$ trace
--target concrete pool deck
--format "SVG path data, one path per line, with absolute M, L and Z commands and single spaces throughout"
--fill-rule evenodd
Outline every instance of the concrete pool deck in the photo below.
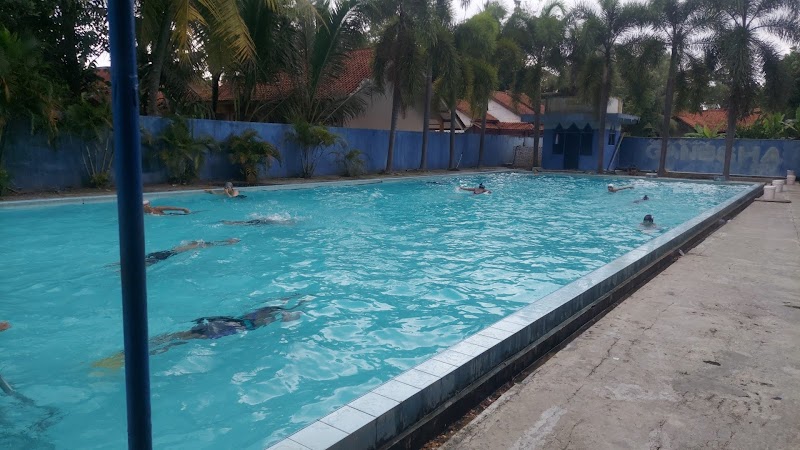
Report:
M 754 203 L 621 303 L 509 390 L 443 445 L 443 449 L 602 449 L 735 448 L 740 449 L 797 448 L 800 443 L 800 212 L 800 185 L 793 185 L 782 195 L 794 203 Z

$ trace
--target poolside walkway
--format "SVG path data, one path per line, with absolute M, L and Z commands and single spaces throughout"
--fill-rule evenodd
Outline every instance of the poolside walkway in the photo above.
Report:
M 756 202 L 644 286 L 501 397 L 444 445 L 446 449 L 665 449 L 705 448 L 736 449 L 779 449 L 800 448 L 800 184 L 783 194 L 793 204 Z

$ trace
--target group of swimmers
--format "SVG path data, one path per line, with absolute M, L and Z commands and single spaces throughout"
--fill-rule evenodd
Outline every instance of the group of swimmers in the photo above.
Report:
M 642 228 L 649 229 L 657 228 L 657 226 L 654 222 L 654 218 L 651 214 L 647 214 L 640 225 Z M 607 184 L 607 191 L 610 193 L 615 193 L 624 190 L 630 189 L 634 189 L 634 186 L 632 185 L 617 187 L 612 184 Z M 634 203 L 638 203 L 649 200 L 649 196 L 645 195 L 641 199 L 635 200 Z

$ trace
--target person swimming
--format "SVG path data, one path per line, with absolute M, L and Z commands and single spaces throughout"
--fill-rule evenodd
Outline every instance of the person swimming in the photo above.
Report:
M 150 355 L 162 354 L 174 346 L 186 344 L 188 340 L 205 339 L 216 339 L 257 329 L 279 320 L 283 322 L 289 322 L 299 319 L 303 313 L 294 310 L 311 299 L 302 299 L 295 306 L 288 308 L 281 306 L 265 306 L 239 316 L 213 316 L 197 318 L 192 321 L 195 325 L 186 331 L 163 334 L 150 339 Z M 124 363 L 124 352 L 119 352 L 111 356 L 95 362 L 91 366 L 113 369 L 120 368 Z M 297 295 L 282 298 L 282 300 L 287 300 Z
M 636 200 L 632 203 L 639 203 L 644 201 L 648 201 L 649 199 L 650 198 L 646 195 L 645 195 L 640 199 Z
M 224 195 L 230 198 L 238 198 L 242 199 L 247 197 L 241 194 L 238 190 L 234 187 L 232 182 L 226 182 L 224 187 L 221 192 L 209 189 L 205 190 L 205 192 L 211 194 Z
M 480 194 L 487 193 L 491 194 L 491 191 L 486 189 L 483 183 L 479 183 L 479 186 L 474 188 L 466 187 L 459 186 L 459 189 L 462 190 L 469 191 L 476 195 Z
M 294 221 L 290 219 L 269 217 L 260 218 L 243 221 L 234 221 L 224 220 L 220 222 L 226 225 L 241 225 L 256 226 L 261 225 L 284 224 L 288 224 Z
M 152 252 L 145 255 L 145 266 L 148 267 L 152 265 L 165 260 L 171 257 L 184 252 L 192 250 L 224 245 L 232 245 L 241 241 L 237 238 L 230 238 L 225 240 L 206 242 L 201 240 L 195 241 L 191 241 L 185 244 L 177 246 L 172 249 Z M 110 264 L 106 267 L 117 266 L 121 263 L 117 262 L 117 263 Z
M 622 190 L 630 189 L 634 189 L 634 186 L 630 185 L 628 186 L 616 187 L 612 184 L 608 184 L 607 187 L 607 191 L 610 193 L 615 193 Z
M 189 209 L 180 207 L 166 206 L 152 206 L 150 200 L 143 200 L 143 209 L 145 214 L 156 215 L 186 215 L 192 213 Z M 170 211 L 175 211 L 183 213 L 181 214 L 176 214 L 172 213 L 166 214 Z
M 657 226 L 654 222 L 654 217 L 650 214 L 646 214 L 648 215 L 645 215 L 641 224 L 639 225 L 643 228 L 650 229 L 657 228 Z

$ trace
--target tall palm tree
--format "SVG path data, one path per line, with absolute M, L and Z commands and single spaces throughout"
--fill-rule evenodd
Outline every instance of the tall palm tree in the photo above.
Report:
M 595 55 L 601 61 L 601 77 L 599 89 L 599 98 L 596 106 L 599 117 L 597 168 L 597 173 L 603 173 L 604 167 L 605 128 L 607 119 L 607 107 L 612 86 L 613 68 L 616 46 L 622 43 L 624 39 L 631 37 L 630 33 L 634 31 L 636 27 L 646 21 L 646 12 L 643 6 L 635 3 L 621 4 L 620 0 L 598 0 L 599 10 L 586 3 L 578 5 L 575 10 L 576 16 L 583 21 L 585 29 L 594 45 Z M 597 58 L 588 58 L 592 60 Z
M 423 74 L 425 70 L 424 52 L 421 44 L 423 40 L 421 32 L 429 18 L 426 14 L 428 5 L 425 0 L 379 0 L 376 5 L 384 25 L 375 48 L 375 56 L 373 66 L 373 77 L 378 90 L 384 90 L 387 80 L 392 86 L 392 111 L 385 173 L 391 172 L 393 165 L 394 145 L 398 115 L 412 103 L 421 89 L 423 82 Z
M 730 166 L 737 119 L 748 115 L 756 100 L 759 82 L 762 77 L 769 83 L 777 77 L 780 58 L 774 39 L 785 40 L 794 43 L 800 43 L 800 4 L 795 0 L 711 0 L 711 7 L 720 12 L 719 20 L 712 25 L 712 36 L 708 42 L 708 48 L 716 60 L 723 81 L 729 89 L 726 145 L 723 169 L 723 175 L 726 180 L 730 178 Z
M 670 60 L 667 78 L 661 132 L 661 147 L 658 171 L 659 176 L 667 175 L 665 167 L 672 114 L 677 71 L 687 60 L 687 50 L 692 43 L 692 39 L 696 37 L 710 25 L 714 13 L 705 8 L 706 0 L 649 0 L 648 9 L 651 15 L 648 21 L 657 38 L 670 48 Z
M 177 58 L 187 58 L 196 37 L 193 27 L 214 22 L 214 38 L 226 43 L 230 51 L 237 60 L 246 60 L 253 55 L 253 44 L 243 20 L 239 12 L 237 0 L 142 0 L 140 29 L 138 39 L 140 48 L 149 50 L 150 65 L 144 85 L 146 97 L 146 112 L 152 115 L 157 114 L 157 99 L 163 70 L 173 48 L 177 50 Z M 271 7 L 276 8 L 279 0 L 261 0 Z
M 287 73 L 292 85 L 292 91 L 287 99 L 279 107 L 281 117 L 292 122 L 303 121 L 311 124 L 340 125 L 363 112 L 367 105 L 366 96 L 372 92 L 372 83 L 362 83 L 355 92 L 333 92 L 329 89 L 346 71 L 354 51 L 364 46 L 368 3 L 366 0 L 342 0 L 334 5 L 328 0 L 320 0 L 314 4 L 315 11 L 297 20 L 298 29 L 291 44 L 292 57 Z
M 498 71 L 493 62 L 500 31 L 500 22 L 496 17 L 497 9 L 484 11 L 470 18 L 457 28 L 455 36 L 457 47 L 461 56 L 461 62 L 465 76 L 466 95 L 473 116 L 481 118 L 481 130 L 478 161 L 478 168 L 482 165 L 484 150 L 484 143 L 488 102 L 498 83 Z
M 538 16 L 532 15 L 521 8 L 517 8 L 506 23 L 502 34 L 515 42 L 524 53 L 524 60 L 520 73 L 516 76 L 512 89 L 515 95 L 524 93 L 532 98 L 532 106 L 535 113 L 534 128 L 534 156 L 539 153 L 539 135 L 541 124 L 540 110 L 543 79 L 546 71 L 554 71 L 563 66 L 563 58 L 561 51 L 564 43 L 567 24 L 563 5 L 558 1 L 552 1 L 543 7 Z
M 426 67 L 424 110 L 423 119 L 421 157 L 419 170 L 427 170 L 427 159 L 428 139 L 430 123 L 430 113 L 433 94 L 433 83 L 434 71 L 439 78 L 449 77 L 451 71 L 455 71 L 456 53 L 451 28 L 453 19 L 451 5 L 449 0 L 434 0 L 428 6 L 432 19 L 429 31 L 426 36 L 425 49 Z

